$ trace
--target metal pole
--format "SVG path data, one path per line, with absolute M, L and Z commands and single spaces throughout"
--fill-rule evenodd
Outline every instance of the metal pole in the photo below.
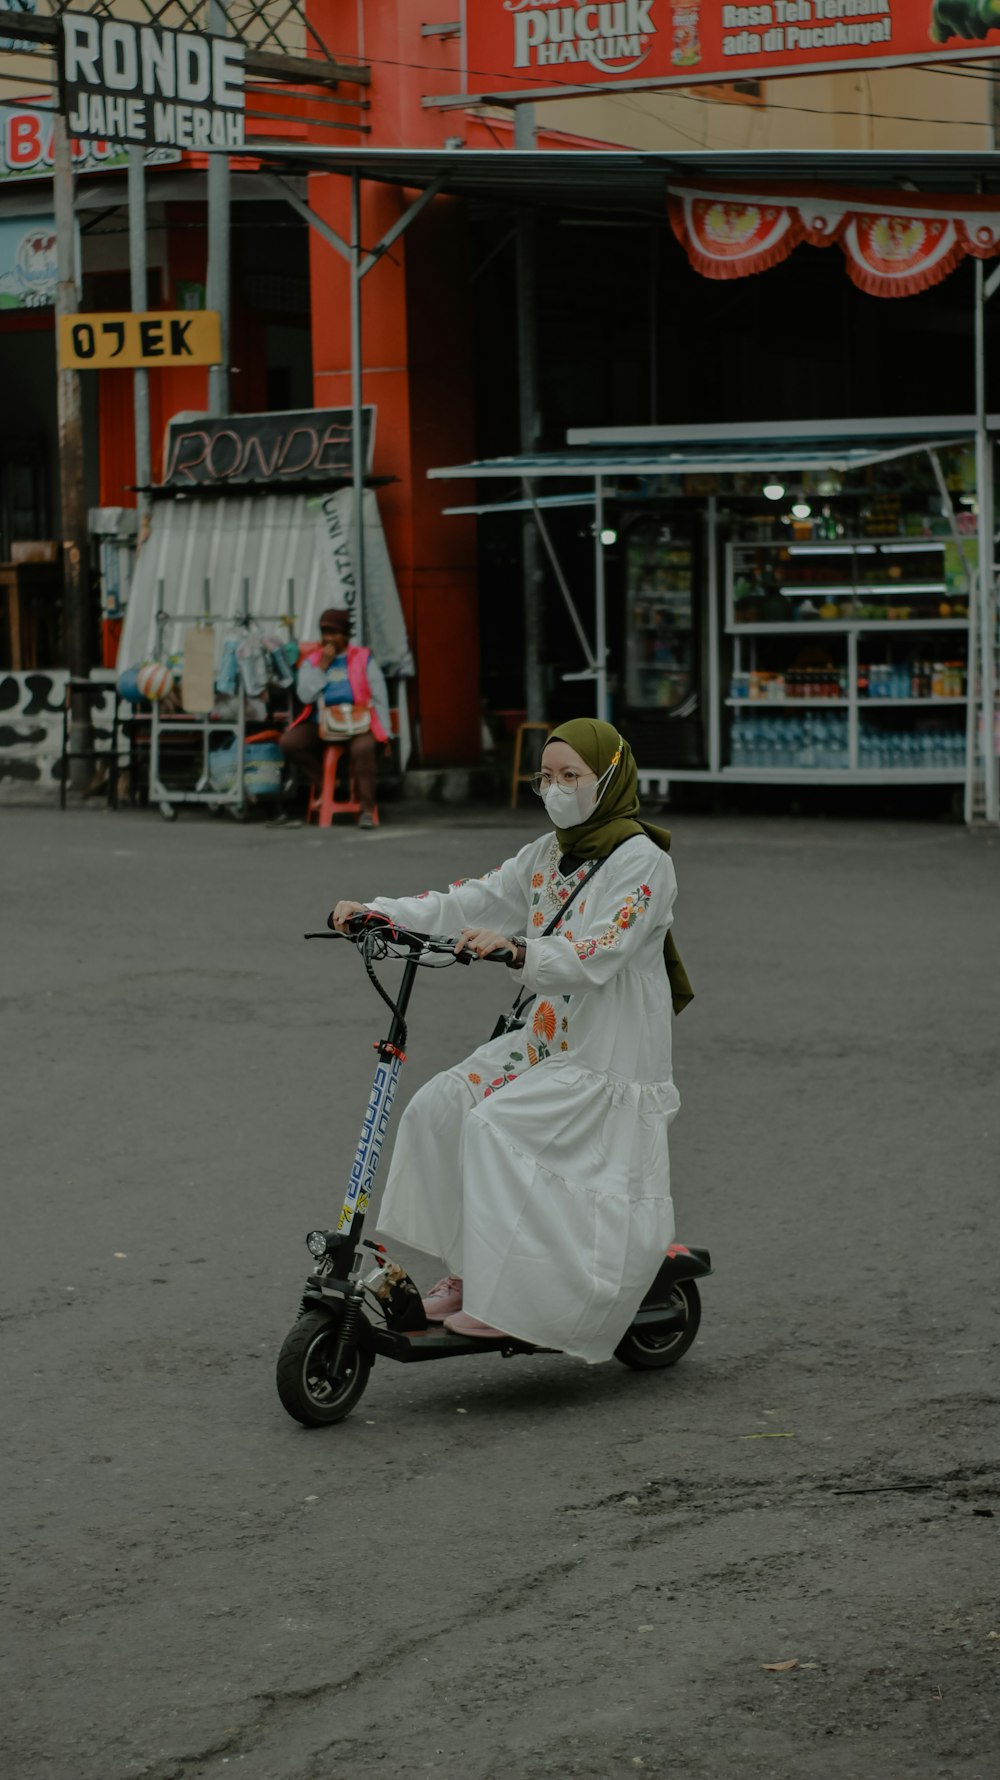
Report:
M 537 147 L 535 112 L 535 106 L 529 102 L 514 106 L 514 148 L 520 150 L 524 149 L 531 150 Z
M 538 401 L 535 269 L 535 217 L 522 209 L 517 218 L 516 265 L 520 447 L 527 455 L 537 450 L 540 433 Z M 543 603 L 544 578 L 537 531 L 532 515 L 526 513 L 522 525 L 522 560 L 524 612 L 524 676 L 526 713 L 529 721 L 545 720 L 545 693 L 542 673 Z M 525 483 L 530 497 L 532 485 Z
M 595 478 L 595 601 L 596 717 L 602 721 L 608 721 L 607 690 L 606 604 L 605 597 L 604 546 L 602 537 L 604 525 L 603 482 L 601 475 Z
M 658 341 L 659 231 L 654 225 L 649 231 L 648 335 L 650 408 L 649 415 L 649 424 L 656 424 L 658 417 L 658 392 L 659 364 Z
M 88 679 L 95 659 L 95 636 L 89 586 L 89 543 L 84 478 L 83 427 L 80 372 L 60 368 L 57 378 L 57 397 L 65 642 L 69 670 L 72 678 Z M 53 153 L 54 206 L 57 241 L 58 277 L 55 309 L 57 318 L 75 312 L 79 304 L 74 182 L 69 135 L 64 115 L 57 113 L 54 120 Z M 92 746 L 91 707 L 86 694 L 77 694 L 71 707 L 76 753 L 82 754 Z M 84 790 L 91 775 L 85 758 L 71 763 L 71 783 L 74 789 Z
M 998 807 L 997 758 L 995 743 L 995 676 L 994 634 L 996 606 L 996 581 L 994 559 L 993 514 L 994 502 L 992 445 L 987 428 L 985 376 L 985 301 L 983 260 L 975 261 L 975 287 L 976 461 L 980 648 L 980 712 L 984 791 L 984 815 L 988 823 L 996 824 L 1000 818 Z
M 221 333 L 221 363 L 208 368 L 208 402 L 210 414 L 220 416 L 230 413 L 230 267 L 231 177 L 229 155 L 223 151 L 208 155 L 207 189 L 208 207 L 208 248 L 206 302 L 207 308 L 219 312 Z M 227 0 L 208 0 L 207 23 L 209 32 L 218 35 L 228 35 Z
M 145 312 L 148 301 L 147 275 L 144 152 L 143 147 L 133 146 L 128 150 L 128 205 L 129 227 L 130 293 L 133 312 Z M 151 501 L 148 489 L 151 478 L 149 375 L 145 368 L 136 368 L 133 373 L 135 447 L 135 477 L 137 488 L 138 541 L 140 545 L 148 534 L 150 526 Z
M 361 291 L 361 218 L 360 175 L 354 172 L 351 177 L 350 280 L 350 324 L 351 346 L 352 468 L 355 591 L 354 614 L 354 642 L 362 643 L 365 612 L 364 476 L 365 466 L 363 427 L 362 353 L 363 349 Z
M 977 739 L 977 719 L 976 692 L 978 664 L 978 642 L 977 619 L 979 594 L 978 571 L 971 564 L 963 539 L 958 530 L 952 501 L 936 449 L 928 448 L 928 454 L 938 487 L 942 514 L 947 518 L 955 545 L 963 567 L 968 601 L 968 615 L 966 661 L 966 744 L 964 802 L 964 819 L 967 824 L 972 822 L 975 810 L 974 788 Z M 856 672 L 850 683 L 856 688 Z
M 533 485 L 523 479 L 525 494 L 530 504 L 540 536 L 568 612 L 581 645 L 588 668 L 593 669 L 597 664 L 572 597 L 567 581 L 533 490 Z
M 708 674 L 708 763 L 712 778 L 717 777 L 721 768 L 721 725 L 718 561 L 718 504 L 716 495 L 709 495 L 706 514 L 707 536 L 708 619 L 707 632 Z M 692 617 L 695 591 L 692 587 Z

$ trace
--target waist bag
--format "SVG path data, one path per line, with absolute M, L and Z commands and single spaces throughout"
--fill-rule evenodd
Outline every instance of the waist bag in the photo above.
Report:
M 535 992 L 529 989 L 521 989 L 510 1012 L 499 1017 L 491 1034 L 490 1039 L 523 1029 L 526 1021 L 520 1016 L 534 998 Z M 601 858 L 596 860 L 579 884 L 575 893 L 559 909 L 538 937 L 542 938 L 550 936 L 560 925 L 568 909 L 572 908 L 580 895 L 596 874 L 605 861 Z

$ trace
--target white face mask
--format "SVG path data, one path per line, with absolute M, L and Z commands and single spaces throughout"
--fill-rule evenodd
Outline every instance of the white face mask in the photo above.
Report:
M 570 829 L 585 823 L 599 803 L 604 790 L 620 759 L 622 742 L 619 738 L 619 748 L 605 773 L 591 784 L 570 790 L 554 783 L 543 795 L 543 802 L 550 820 L 555 828 Z
M 587 818 L 581 813 L 581 806 L 595 787 L 587 787 L 582 791 L 575 788 L 571 790 L 554 783 L 543 794 L 543 802 L 548 816 L 555 828 L 567 829 L 577 826 Z

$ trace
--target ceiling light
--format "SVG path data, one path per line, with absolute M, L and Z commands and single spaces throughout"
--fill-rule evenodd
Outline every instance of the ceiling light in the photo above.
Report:
M 766 498 L 772 501 L 777 501 L 783 498 L 785 491 L 784 486 L 777 482 L 771 482 L 763 486 L 763 493 Z
M 798 520 L 807 520 L 811 515 L 811 506 L 805 501 L 799 500 L 793 504 L 791 511 L 794 518 Z

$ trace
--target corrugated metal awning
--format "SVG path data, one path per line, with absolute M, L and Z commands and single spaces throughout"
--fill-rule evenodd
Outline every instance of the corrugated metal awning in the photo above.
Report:
M 667 182 L 705 181 L 779 181 L 945 193 L 1000 192 L 1000 157 L 989 152 L 938 151 L 675 151 L 464 149 L 373 149 L 259 142 L 245 149 L 225 152 L 286 171 L 342 174 L 420 190 L 439 180 L 447 194 L 514 206 L 526 203 L 619 216 L 626 212 L 666 217 Z
M 785 473 L 831 470 L 842 474 L 928 449 L 943 448 L 975 435 L 976 421 L 968 417 L 944 417 L 923 422 L 901 422 L 895 431 L 891 422 L 855 422 L 853 431 L 802 436 L 783 438 L 780 427 L 767 439 L 764 428 L 729 429 L 730 441 L 715 440 L 705 434 L 728 431 L 722 428 L 680 429 L 635 429 L 665 435 L 660 442 L 629 443 L 624 428 L 621 442 L 570 445 L 559 451 L 517 454 L 428 470 L 430 479 L 512 480 L 531 483 L 542 480 L 631 476 L 661 476 L 699 474 L 732 475 L 759 472 Z M 732 433 L 745 430 L 749 435 L 744 442 L 733 440 Z M 877 429 L 860 438 L 858 430 L 867 425 Z M 590 438 L 596 440 L 605 429 L 595 429 Z
M 328 494 L 255 494 L 210 501 L 173 500 L 156 503 L 151 534 L 138 553 L 118 655 L 119 670 L 155 655 L 182 654 L 185 627 L 207 610 L 218 622 L 217 652 L 228 627 L 236 626 L 245 609 L 266 628 L 287 620 L 299 641 L 318 636 L 318 615 L 327 606 L 353 606 L 352 498 L 350 489 Z M 387 672 L 406 675 L 413 671 L 406 631 L 374 491 L 364 495 L 366 594 L 361 637 Z M 171 616 L 160 633 L 157 614 L 162 610 Z

